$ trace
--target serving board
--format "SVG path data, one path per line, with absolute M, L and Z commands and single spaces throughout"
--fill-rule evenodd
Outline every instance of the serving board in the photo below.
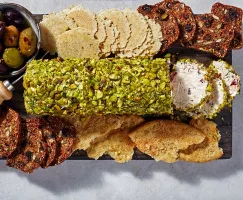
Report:
M 213 121 L 216 123 L 221 135 L 220 147 L 223 148 L 224 154 L 220 159 L 228 159 L 232 157 L 232 108 L 224 108 Z M 200 62 L 204 63 L 207 67 L 211 62 L 211 61 L 217 59 L 217 58 L 210 54 L 202 52 L 195 50 L 184 48 L 180 46 L 175 45 L 167 51 L 174 54 L 175 54 L 177 58 L 190 57 L 188 58 L 196 59 Z M 4 103 L 6 104 L 20 113 L 23 118 L 27 116 L 24 105 L 23 91 L 22 80 L 15 85 L 14 95 L 12 100 Z M 73 160 L 93 160 L 87 157 L 86 151 L 77 151 L 68 159 Z M 151 157 L 140 152 L 140 151 L 136 149 L 133 158 L 135 160 L 151 160 Z M 224 60 L 231 64 L 232 64 L 232 51 L 229 51 L 226 56 Z M 111 156 L 105 155 L 100 158 L 100 160 L 112 160 Z M 43 15 L 35 15 L 37 22 L 41 20 Z

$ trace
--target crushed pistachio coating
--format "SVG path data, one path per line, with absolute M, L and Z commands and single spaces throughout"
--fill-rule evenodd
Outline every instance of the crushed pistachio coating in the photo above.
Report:
M 172 114 L 172 102 L 170 81 L 169 72 L 169 67 L 166 59 L 120 59 L 112 58 L 99 60 L 91 59 L 72 59 L 59 62 L 56 60 L 45 61 L 39 60 L 32 61 L 28 66 L 24 78 L 24 94 L 25 106 L 28 113 L 39 115 L 54 115 L 58 116 L 73 115 L 111 114 L 132 114 L 137 115 L 154 114 L 159 115 Z

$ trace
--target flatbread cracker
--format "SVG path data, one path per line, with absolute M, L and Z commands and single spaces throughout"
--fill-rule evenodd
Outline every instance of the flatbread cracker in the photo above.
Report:
M 124 51 L 131 51 L 142 46 L 142 45 L 145 41 L 147 36 L 147 31 L 149 27 L 148 23 L 144 16 L 141 14 L 137 12 L 139 11 L 129 9 L 125 9 L 123 12 L 123 13 L 127 18 L 130 25 L 131 23 L 131 35 L 128 42 L 126 47 L 125 47 Z
M 95 34 L 95 39 L 96 39 L 101 43 L 103 43 L 106 39 L 107 38 L 106 27 L 104 23 L 104 20 L 98 16 L 96 18 L 98 26 L 98 30 Z
M 197 129 L 191 126 L 178 121 L 170 120 L 155 120 L 145 124 L 138 128 L 129 135 L 132 140 L 136 145 L 136 146 L 140 151 L 149 155 L 157 161 L 162 161 L 170 163 L 176 162 L 179 158 L 179 152 L 186 149 L 190 146 L 194 144 L 199 144 L 204 141 L 205 137 L 203 133 Z
M 186 150 L 180 152 L 180 160 L 182 160 L 190 162 L 198 162 L 202 163 L 203 162 L 207 162 L 218 159 L 223 155 L 223 151 L 219 146 L 220 135 L 218 129 L 217 131 L 216 125 L 214 122 L 201 118 L 201 119 L 194 120 L 196 119 L 191 120 L 190 124 L 199 130 L 204 134 L 206 138 L 204 142 L 201 144 L 197 145 L 193 145 Z
M 102 42 L 100 46 L 101 50 L 101 53 L 102 57 L 107 57 L 111 54 L 112 50 L 112 46 L 114 51 L 115 49 L 116 51 L 116 47 L 114 45 L 116 44 L 116 40 L 118 36 L 118 32 L 116 27 L 112 24 L 110 20 L 106 19 L 105 21 L 104 19 L 104 23 L 106 30 L 106 34 L 107 36 L 104 42 L 103 43 Z
M 57 44 L 57 49 L 58 55 L 64 59 L 75 58 L 91 58 L 98 59 L 101 51 L 100 50 L 100 45 L 99 41 L 94 38 L 87 30 L 83 30 L 82 28 L 75 28 L 77 29 L 70 30 L 64 33 L 58 37 Z
M 69 30 L 70 28 L 67 22 L 60 16 L 55 14 L 56 13 L 51 13 L 51 14 L 44 16 L 42 21 L 40 22 L 41 38 L 42 41 L 41 46 L 45 51 L 47 51 L 51 52 L 49 53 L 54 55 L 57 52 L 56 45 L 57 38 L 62 34 Z
M 118 47 L 120 50 L 124 49 L 127 45 L 129 39 L 131 35 L 131 27 L 130 29 L 131 24 L 128 21 L 126 17 L 123 13 L 122 11 L 115 9 L 110 9 L 98 13 L 98 15 L 102 17 L 104 19 L 109 19 L 118 30 L 120 32 L 119 39 L 118 38 L 119 42 Z
M 142 55 L 147 56 L 153 56 L 157 54 L 160 50 L 162 45 L 162 42 L 161 42 L 163 39 L 162 35 L 161 26 L 157 23 L 154 21 L 156 20 L 148 19 L 149 26 L 151 30 L 152 37 L 151 37 L 152 39 L 150 48 L 149 48 L 146 50 L 145 51 Z
M 135 146 L 135 145 L 131 140 L 128 134 L 141 124 L 145 122 L 145 121 L 142 117 L 138 116 L 134 116 L 130 115 L 127 119 L 128 124 L 125 127 L 120 129 L 109 135 L 107 139 L 101 142 L 96 143 L 92 144 L 90 148 L 87 149 L 88 156 L 91 158 L 97 159 L 103 155 L 103 154 L 107 154 L 114 158 L 116 162 L 120 163 L 124 163 L 130 161 L 132 158 L 134 152 L 133 150 Z
M 96 20 L 96 16 L 91 10 L 85 9 L 81 6 L 79 5 L 77 6 L 71 7 L 63 11 L 68 17 L 72 18 L 75 23 L 76 23 L 78 27 L 85 29 L 93 36 L 95 35 L 95 34 L 98 30 L 98 25 Z

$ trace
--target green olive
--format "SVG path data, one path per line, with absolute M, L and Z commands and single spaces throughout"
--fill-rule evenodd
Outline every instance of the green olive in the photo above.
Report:
M 5 28 L 4 40 L 4 43 L 6 47 L 14 47 L 18 46 L 19 35 L 19 31 L 18 30 L 15 26 L 11 25 Z
M 24 61 L 24 57 L 23 56 L 19 51 L 17 48 L 9 48 L 5 49 L 5 50 L 3 54 L 3 58 L 5 62 L 10 68 L 15 68 L 13 69 L 19 68 L 22 64 L 23 66 Z
M 20 33 L 19 43 L 19 47 L 21 52 L 24 56 L 29 57 L 33 55 L 35 51 L 37 43 L 37 38 L 32 28 L 28 28 L 24 30 Z

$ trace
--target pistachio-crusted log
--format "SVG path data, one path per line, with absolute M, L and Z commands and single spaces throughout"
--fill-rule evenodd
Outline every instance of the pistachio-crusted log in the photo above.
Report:
M 28 65 L 26 73 L 24 77 L 24 88 L 25 106 L 28 113 L 42 115 L 51 115 L 62 116 L 69 115 L 116 114 L 132 114 L 136 115 L 153 114 L 163 115 L 172 113 L 172 102 L 170 81 L 169 72 L 169 67 L 166 59 L 116 59 L 103 59 L 99 60 L 91 59 L 72 59 L 59 62 L 55 60 L 45 61 L 33 61 Z

